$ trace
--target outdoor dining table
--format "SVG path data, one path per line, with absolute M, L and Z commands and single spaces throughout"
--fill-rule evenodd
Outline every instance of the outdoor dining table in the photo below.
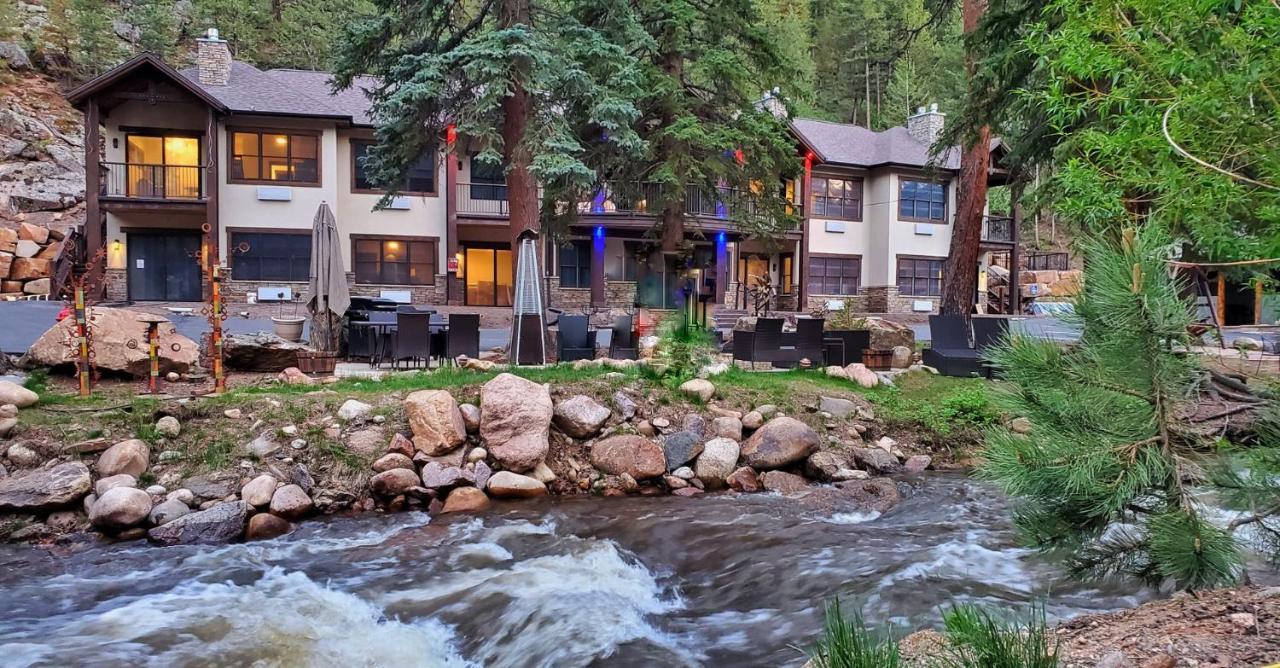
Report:
M 392 352 L 393 337 L 398 328 L 398 323 L 394 321 L 357 321 L 349 323 L 350 327 L 368 329 L 370 334 L 371 348 L 369 361 L 370 367 L 377 368 L 385 361 L 385 357 Z M 436 320 L 436 311 L 427 309 L 420 312 L 430 313 L 432 317 L 430 332 L 432 336 L 443 335 L 448 329 L 447 320 Z

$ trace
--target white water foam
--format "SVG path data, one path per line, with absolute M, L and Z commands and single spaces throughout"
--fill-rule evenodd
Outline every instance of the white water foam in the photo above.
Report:
M 881 513 L 877 511 L 866 511 L 864 512 L 855 511 L 851 512 L 835 513 L 828 517 L 822 518 L 821 521 L 832 524 L 849 525 L 860 524 L 873 521 L 881 516 Z
M 73 657 L 92 665 L 193 666 L 197 665 L 312 666 L 389 666 L 412 665 L 451 668 L 471 665 L 456 652 L 452 629 L 434 620 L 407 623 L 386 619 L 381 610 L 354 595 L 325 588 L 299 572 L 287 573 L 276 567 L 252 584 L 214 583 L 188 583 L 164 593 L 142 596 L 122 605 L 112 600 L 110 610 L 82 617 L 56 632 L 0 646 L 5 665 L 23 667 L 48 662 L 60 664 Z

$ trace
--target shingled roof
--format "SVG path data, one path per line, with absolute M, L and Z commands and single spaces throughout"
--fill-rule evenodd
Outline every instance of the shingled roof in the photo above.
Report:
M 344 119 L 358 125 L 373 125 L 369 114 L 370 104 L 363 91 L 377 83 L 373 78 L 359 78 L 353 87 L 335 94 L 331 93 L 329 85 L 330 73 L 304 70 L 280 69 L 264 71 L 241 61 L 233 61 L 227 85 L 212 85 L 200 83 L 197 68 L 184 69 L 180 74 L 222 103 L 232 112 Z
M 961 152 L 953 147 L 930 163 L 929 146 L 918 141 L 910 135 L 905 127 L 895 127 L 882 131 L 874 131 L 860 126 L 806 118 L 797 118 L 792 120 L 792 129 L 803 142 L 816 153 L 821 162 L 867 168 L 891 165 L 922 168 L 931 167 L 948 170 L 959 170 Z

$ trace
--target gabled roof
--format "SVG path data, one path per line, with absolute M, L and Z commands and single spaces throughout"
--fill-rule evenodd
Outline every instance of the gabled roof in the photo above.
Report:
M 233 112 L 291 116 L 350 119 L 352 114 L 343 110 L 325 90 L 309 90 L 298 87 L 291 77 L 277 76 L 274 71 L 265 72 L 247 63 L 239 61 L 233 61 L 227 85 L 212 85 L 199 83 L 198 68 L 187 68 L 180 73 L 185 79 L 217 99 Z
M 79 106 L 90 97 L 105 91 L 133 75 L 149 68 L 154 70 L 177 86 L 220 112 L 228 112 L 228 106 L 151 53 L 142 53 L 105 73 L 85 83 L 68 93 L 67 98 L 73 106 Z
M 796 118 L 791 123 L 792 129 L 805 145 L 815 152 L 820 162 L 866 168 L 885 166 L 898 166 L 958 170 L 960 165 L 960 151 L 953 147 L 947 149 L 931 163 L 928 146 L 918 141 L 910 135 L 905 127 L 898 126 L 882 131 L 874 131 L 860 126 L 805 118 Z
M 351 118 L 354 124 L 370 126 L 376 125 L 370 115 L 371 104 L 365 92 L 378 86 L 379 78 L 364 76 L 355 77 L 350 88 L 333 93 L 330 83 L 332 73 L 320 71 L 291 69 L 273 69 L 264 72 L 294 90 L 301 92 L 311 97 L 326 99 L 330 107 Z

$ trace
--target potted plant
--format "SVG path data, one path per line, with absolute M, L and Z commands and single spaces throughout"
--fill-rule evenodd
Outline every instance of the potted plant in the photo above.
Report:
M 851 302 L 844 299 L 841 309 L 832 311 L 824 304 L 813 311 L 813 317 L 824 319 L 824 338 L 839 339 L 843 342 L 842 350 L 838 349 L 831 352 L 840 352 L 843 356 L 839 359 L 828 359 L 828 364 L 841 366 L 864 361 L 863 351 L 870 347 L 870 331 L 865 318 L 855 316 Z
M 305 322 L 305 318 L 298 316 L 297 311 L 298 305 L 296 301 L 285 299 L 284 292 L 277 293 L 279 302 L 277 315 L 271 317 L 274 334 L 284 340 L 296 342 L 301 340 Z M 283 312 L 286 303 L 292 303 L 293 311 L 291 316 L 285 316 Z

